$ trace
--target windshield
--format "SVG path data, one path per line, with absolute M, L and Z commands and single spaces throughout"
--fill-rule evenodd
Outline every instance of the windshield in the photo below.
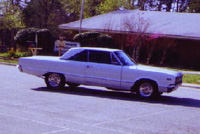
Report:
M 115 54 L 119 59 L 123 65 L 131 66 L 132 65 L 136 64 L 135 61 L 134 61 L 126 54 L 122 51 L 113 52 L 115 53 Z

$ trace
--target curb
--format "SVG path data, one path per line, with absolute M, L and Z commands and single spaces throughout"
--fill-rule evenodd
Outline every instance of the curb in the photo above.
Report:
M 184 83 L 180 86 L 182 87 L 186 87 L 191 88 L 200 89 L 200 85 L 191 84 L 185 83 Z
M 5 65 L 12 66 L 16 67 L 17 65 L 18 64 L 10 63 L 0 62 L 1 65 Z
M 184 74 L 199 75 L 200 75 L 200 72 L 198 71 L 194 72 L 196 71 L 179 71 L 182 72 Z

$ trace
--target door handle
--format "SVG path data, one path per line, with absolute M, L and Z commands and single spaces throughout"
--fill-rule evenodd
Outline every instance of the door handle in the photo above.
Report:
M 88 65 L 87 65 L 87 69 L 93 67 Z

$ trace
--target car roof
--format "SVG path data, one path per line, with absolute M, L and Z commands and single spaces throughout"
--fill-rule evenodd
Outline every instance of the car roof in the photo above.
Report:
M 67 59 L 82 51 L 87 50 L 99 51 L 112 52 L 121 51 L 123 50 L 116 49 L 104 48 L 90 47 L 75 47 L 70 49 L 68 49 L 70 50 L 66 52 L 60 59 Z
M 74 47 L 76 48 L 71 48 L 73 49 L 86 50 L 90 50 L 103 51 L 111 52 L 118 51 L 122 51 L 118 49 L 104 48 L 90 47 Z

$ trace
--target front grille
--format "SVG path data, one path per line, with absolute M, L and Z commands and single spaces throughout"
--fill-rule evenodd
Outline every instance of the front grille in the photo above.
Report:
M 175 84 L 177 85 L 182 83 L 182 79 L 183 75 L 181 73 L 176 77 L 176 80 Z

